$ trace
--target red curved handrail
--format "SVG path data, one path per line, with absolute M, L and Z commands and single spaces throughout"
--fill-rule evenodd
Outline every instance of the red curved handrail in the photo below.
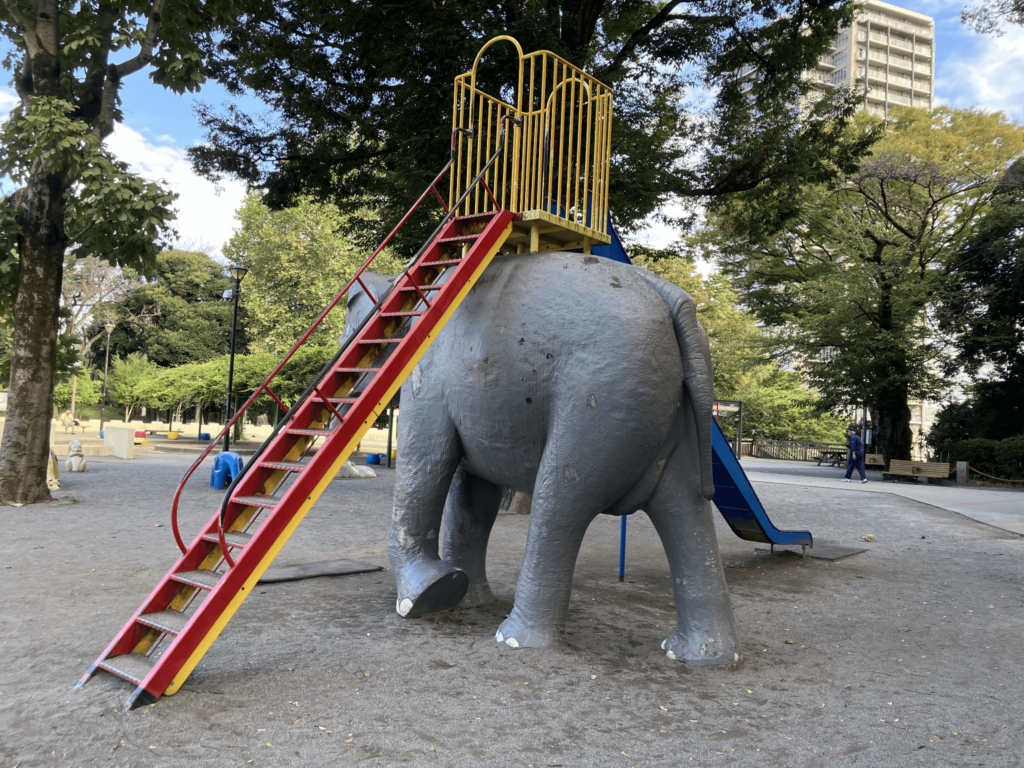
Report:
M 171 527 L 177 545 L 183 554 L 187 552 L 187 548 L 180 534 L 178 522 L 178 507 L 182 491 L 194 472 L 237 421 L 264 391 L 268 391 L 275 400 L 280 401 L 269 388 L 270 383 L 356 282 L 362 283 L 360 277 L 404 225 L 454 163 L 454 148 L 452 156 L 442 169 L 402 218 L 343 288 L 321 313 L 303 335 L 228 422 L 215 439 L 211 441 L 207 447 L 181 480 L 174 496 L 171 513 Z M 228 554 L 222 525 L 219 534 L 222 553 L 230 566 L 234 563 Z M 455 146 L 455 137 L 458 132 L 466 132 L 466 129 L 456 129 L 452 134 L 452 146 Z
M 194 472 L 214 447 L 263 391 L 267 392 L 283 407 L 282 403 L 268 386 L 288 361 L 353 285 L 357 281 L 372 299 L 372 294 L 368 291 L 360 276 L 375 259 L 407 221 L 431 191 L 440 198 L 435 187 L 455 161 L 456 135 L 461 132 L 473 136 L 472 129 L 456 128 L 452 133 L 452 154 L 449 160 L 404 216 L 333 300 L 323 311 L 300 339 L 228 422 L 216 439 L 211 442 L 181 480 L 174 496 L 171 519 L 172 529 L 176 542 L 183 554 L 187 551 L 178 529 L 177 510 L 182 490 Z M 483 177 L 501 151 L 503 143 L 506 119 L 518 126 L 522 126 L 522 119 L 504 115 L 499 122 L 499 146 L 486 165 L 468 187 L 459 201 L 459 206 L 477 183 L 482 183 L 490 194 Z M 225 537 L 222 508 L 221 522 L 218 526 L 218 541 L 222 556 L 230 568 L 234 566 Z M 449 210 L 442 200 L 442 205 L 447 210 L 437 232 L 459 207 Z M 417 253 L 407 265 L 398 282 L 406 276 L 421 253 Z M 414 280 L 414 286 L 424 302 L 430 305 Z M 384 299 L 377 298 L 377 304 Z

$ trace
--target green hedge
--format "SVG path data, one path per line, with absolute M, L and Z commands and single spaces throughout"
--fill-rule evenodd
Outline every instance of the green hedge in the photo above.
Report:
M 972 468 L 996 477 L 1006 479 L 1024 479 L 1024 435 L 1017 435 L 1003 440 L 971 439 L 952 443 L 949 450 L 949 462 L 967 461 Z

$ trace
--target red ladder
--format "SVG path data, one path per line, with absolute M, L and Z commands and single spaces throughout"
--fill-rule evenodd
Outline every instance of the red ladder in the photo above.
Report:
M 504 210 L 456 218 L 453 206 L 430 239 L 381 298 L 351 340 L 322 371 L 227 490 L 222 506 L 187 548 L 178 533 L 176 510 L 182 487 L 219 439 L 214 440 L 181 482 L 172 507 L 172 528 L 183 555 L 76 685 L 76 690 L 102 669 L 137 685 L 125 707 L 129 709 L 151 703 L 163 695 L 177 692 L 305 516 L 379 416 L 511 233 L 517 214 Z M 283 406 L 268 384 L 356 281 L 372 298 L 360 275 L 412 213 L 452 165 L 450 161 L 398 226 L 227 425 L 225 432 L 264 391 Z M 483 179 L 491 163 L 476 178 L 491 195 Z M 501 153 L 501 143 L 490 162 Z

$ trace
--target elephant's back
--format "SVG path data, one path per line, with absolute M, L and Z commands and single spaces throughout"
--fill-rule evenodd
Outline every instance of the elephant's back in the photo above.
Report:
M 582 441 L 614 438 L 620 450 L 653 455 L 666 437 L 682 394 L 682 364 L 669 310 L 637 268 L 593 256 L 558 252 L 546 254 L 521 254 L 496 257 L 446 327 L 425 360 L 431 375 L 443 379 L 446 404 L 460 433 L 467 461 L 495 481 L 515 487 L 509 476 L 499 477 L 512 464 L 528 486 L 545 448 L 557 429 L 576 431 Z
M 469 331 L 501 349 L 508 347 L 511 332 L 515 347 L 544 348 L 543 360 L 575 358 L 580 363 L 606 366 L 611 361 L 601 353 L 618 353 L 618 360 L 630 359 L 661 367 L 667 359 L 680 357 L 668 308 L 636 267 L 593 256 L 573 253 L 555 253 L 503 255 L 495 258 L 452 319 Z M 519 349 L 517 357 L 533 357 L 528 349 Z

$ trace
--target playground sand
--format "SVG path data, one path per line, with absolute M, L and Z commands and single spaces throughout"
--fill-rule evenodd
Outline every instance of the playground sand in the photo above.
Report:
M 132 462 L 90 457 L 88 473 L 65 476 L 59 504 L 1 510 L 5 534 L 0 550 L 0 766 L 302 766 L 306 765 L 585 766 L 751 765 L 756 766 L 1018 766 L 1024 759 L 1024 589 L 1021 566 L 1024 539 L 926 505 L 884 494 L 845 495 L 826 489 L 760 483 L 758 492 L 779 528 L 810 529 L 818 541 L 869 550 L 838 563 L 759 553 L 720 524 L 721 549 L 747 663 L 739 672 L 694 671 L 667 659 L 658 647 L 675 622 L 666 558 L 651 525 L 642 513 L 629 518 L 626 583 L 617 582 L 618 519 L 601 517 L 587 535 L 576 571 L 567 646 L 553 651 L 513 650 L 494 642 L 495 629 L 511 607 L 529 516 L 499 516 L 489 549 L 489 572 L 499 603 L 409 622 L 395 614 L 392 573 L 383 572 L 264 585 L 246 602 L 179 693 L 133 712 L 122 711 L 130 684 L 102 673 L 76 693 L 71 688 L 177 557 L 167 515 L 172 491 L 191 458 L 148 454 Z M 336 480 L 280 555 L 278 565 L 343 558 L 385 566 L 394 472 L 382 468 L 377 480 Z M 183 533 L 189 539 L 213 511 L 219 496 L 199 476 L 183 500 Z

